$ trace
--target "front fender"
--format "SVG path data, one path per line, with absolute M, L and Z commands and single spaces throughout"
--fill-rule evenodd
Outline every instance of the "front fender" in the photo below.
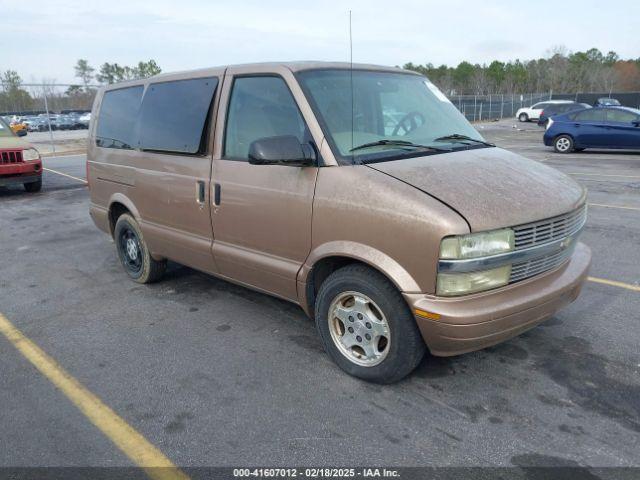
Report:
M 367 264 L 384 274 L 401 292 L 420 292 L 421 290 L 417 282 L 407 271 L 401 264 L 385 253 L 370 246 L 360 243 L 351 241 L 339 240 L 321 244 L 312 250 L 305 263 L 298 274 L 298 282 L 306 284 L 309 274 L 316 263 L 324 258 L 333 257 L 343 257 L 352 258 Z

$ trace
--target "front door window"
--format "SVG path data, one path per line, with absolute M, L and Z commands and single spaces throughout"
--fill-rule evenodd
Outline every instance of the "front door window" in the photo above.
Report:
M 295 136 L 302 144 L 307 134 L 304 121 L 291 92 L 282 78 L 274 76 L 263 77 L 240 77 L 235 79 L 228 108 L 224 145 L 224 158 L 230 159 L 247 160 L 251 143 L 261 138 L 288 135 Z

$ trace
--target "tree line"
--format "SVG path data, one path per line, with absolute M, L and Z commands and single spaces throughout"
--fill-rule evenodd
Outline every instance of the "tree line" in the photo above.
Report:
M 79 82 L 69 86 L 63 92 L 55 88 L 55 80 L 43 80 L 38 87 L 25 87 L 24 82 L 20 75 L 15 70 L 5 70 L 0 75 L 1 88 L 0 93 L 0 112 L 21 112 L 45 109 L 45 95 L 47 100 L 47 107 L 52 111 L 71 109 L 85 110 L 91 108 L 97 85 L 105 85 L 127 80 L 146 78 L 161 73 L 161 69 L 155 60 L 141 61 L 133 66 L 120 65 L 116 63 L 103 63 L 97 71 L 86 59 L 79 59 L 74 66 L 74 73 Z
M 545 57 L 526 61 L 516 60 L 505 62 L 495 60 L 487 64 L 473 64 L 464 60 L 454 67 L 445 65 L 435 66 L 431 63 L 420 64 L 408 63 L 402 67 L 425 75 L 448 95 L 472 94 L 557 93 L 569 94 L 595 92 L 601 93 L 633 91 L 640 91 L 640 59 L 622 59 L 613 50 L 605 54 L 595 47 L 585 51 L 570 52 L 564 47 L 554 47 Z M 43 81 L 41 87 L 25 88 L 18 72 L 9 69 L 0 74 L 0 112 L 15 111 L 43 110 L 45 94 L 52 112 L 64 109 L 89 109 L 94 98 L 96 84 L 110 84 L 131 79 L 146 78 L 160 73 L 161 69 L 155 60 L 141 61 L 132 66 L 106 62 L 96 69 L 85 59 L 79 59 L 74 66 L 74 74 L 79 81 L 62 92 L 54 87 L 55 81 Z
M 402 67 L 425 75 L 448 95 L 467 94 L 509 94 L 529 92 L 544 93 L 574 93 L 640 91 L 640 58 L 622 60 L 614 50 L 605 54 L 595 47 L 583 52 L 570 52 L 564 47 L 556 47 L 549 51 L 546 57 L 526 61 L 516 60 L 505 62 L 495 60 L 487 64 L 473 64 L 467 61 L 461 61 L 455 68 L 445 65 L 435 66 L 431 63 L 420 64 L 408 63 Z

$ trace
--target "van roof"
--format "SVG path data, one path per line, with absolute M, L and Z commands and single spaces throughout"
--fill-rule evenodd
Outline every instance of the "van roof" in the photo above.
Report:
M 307 70 L 324 69 L 340 69 L 369 70 L 395 72 L 418 75 L 418 73 L 397 67 L 393 67 L 371 64 L 366 64 L 343 62 L 309 61 L 290 61 L 288 62 L 272 62 L 252 63 L 218 66 L 198 69 L 163 73 L 143 79 L 132 80 L 112 84 L 105 86 L 106 90 L 128 86 L 138 85 L 150 82 L 164 81 L 189 78 L 190 76 L 197 77 L 215 76 L 223 74 L 227 68 L 235 68 L 239 67 L 248 68 L 254 67 L 258 71 L 265 69 L 279 67 L 283 67 L 295 72 Z

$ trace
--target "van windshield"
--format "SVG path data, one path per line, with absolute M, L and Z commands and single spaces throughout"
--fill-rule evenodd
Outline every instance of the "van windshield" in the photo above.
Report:
M 342 163 L 378 161 L 384 161 L 419 155 L 448 152 L 453 150 L 488 146 L 480 135 L 439 89 L 423 76 L 405 73 L 336 69 L 299 71 L 297 77 L 312 107 L 335 154 Z

